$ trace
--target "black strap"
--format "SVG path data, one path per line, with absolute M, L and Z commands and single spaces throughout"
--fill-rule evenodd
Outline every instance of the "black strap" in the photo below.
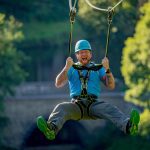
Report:
M 84 77 L 83 74 L 81 73 L 84 73 L 80 71 L 82 70 L 78 70 L 79 77 L 81 82 L 81 86 L 83 86 L 81 88 L 82 92 L 81 90 L 81 95 L 85 96 L 85 95 L 89 94 L 87 92 L 87 86 L 90 73 L 90 70 L 87 70 L 86 74 Z
M 83 117 L 83 110 L 81 105 L 77 100 L 73 100 L 73 104 L 74 103 L 79 107 L 81 114 L 81 120 Z
M 92 101 L 88 104 L 87 109 L 87 113 L 89 117 L 90 115 L 90 107 L 93 102 Z
M 105 53 L 105 57 L 107 57 L 108 49 L 110 38 L 110 32 L 112 20 L 114 12 L 114 11 L 110 6 L 108 9 L 108 19 L 107 17 L 108 23 L 107 35 L 106 44 Z
M 79 95 L 71 97 L 75 99 L 81 100 L 85 98 L 88 100 L 92 100 L 90 99 L 94 100 L 92 99 L 96 100 L 98 97 L 95 95 L 89 95 L 81 96 L 83 95 Z
M 73 98 L 73 101 L 72 102 L 76 104 L 77 104 L 77 105 L 79 108 L 81 112 L 81 120 L 83 118 L 84 114 L 83 106 L 85 108 L 89 117 L 90 117 L 90 107 L 92 104 L 92 103 L 96 102 L 96 99 L 92 98 L 88 98 L 87 100 L 89 101 L 88 105 L 86 106 L 82 100 L 81 98 L 81 100 L 77 98 Z
M 76 8 L 72 7 L 69 14 L 70 18 L 70 29 L 69 40 L 69 44 L 68 42 L 69 46 L 69 56 L 71 56 L 72 46 L 72 35 L 73 29 L 73 25 L 75 21 L 76 12 Z
M 79 65 L 77 64 L 73 64 L 72 67 L 77 70 L 88 70 L 97 71 L 103 67 L 103 65 L 101 64 L 95 64 L 91 66 L 88 67 Z

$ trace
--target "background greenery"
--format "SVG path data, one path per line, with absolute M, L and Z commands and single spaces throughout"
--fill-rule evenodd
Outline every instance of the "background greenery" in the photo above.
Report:
M 9 94 L 13 94 L 14 86 L 19 84 L 22 81 L 44 81 L 53 80 L 56 74 L 65 61 L 68 54 L 68 40 L 70 27 L 69 24 L 69 12 L 68 1 L 61 0 L 21 0 L 0 0 L 0 126 L 3 127 L 7 121 L 3 112 L 3 98 Z M 115 13 L 113 18 L 108 56 L 110 60 L 111 68 L 116 78 L 121 80 L 126 84 L 125 99 L 128 101 L 133 103 L 138 106 L 141 111 L 141 121 L 139 130 L 140 132 L 138 137 L 128 137 L 120 134 L 112 127 L 105 129 L 103 135 L 101 134 L 94 133 L 96 138 L 91 140 L 91 144 L 88 146 L 92 149 L 97 149 L 101 143 L 105 149 L 113 150 L 114 149 L 133 149 L 146 150 L 150 145 L 150 125 L 149 121 L 150 111 L 150 32 L 150 0 L 126 0 L 115 9 Z M 89 40 L 94 50 L 94 60 L 99 64 L 104 56 L 106 39 L 107 25 L 107 14 L 96 11 L 90 8 L 83 0 L 79 0 L 77 8 L 77 15 L 73 35 L 73 48 L 76 41 L 83 38 Z M 106 7 L 114 5 L 119 0 L 91 0 L 91 2 L 97 6 Z M 63 62 L 58 65 L 55 62 Z M 49 69 L 52 75 L 49 77 Z M 74 57 L 72 51 L 72 57 Z M 103 139 L 100 137 L 106 137 Z
M 141 13 L 140 18 L 136 26 L 134 35 L 126 40 L 124 50 L 123 48 L 122 65 L 122 71 L 125 81 L 129 88 L 127 91 L 126 95 L 126 99 L 134 101 L 134 103 L 136 103 L 146 107 L 150 107 L 150 59 L 149 61 L 150 53 L 150 49 L 149 51 L 150 45 L 150 19 L 149 15 L 150 13 L 149 6 L 150 8 L 150 3 L 146 3 L 140 10 Z M 130 64 L 130 67 L 128 67 L 128 64 Z
M 6 125 L 8 123 L 8 119 L 6 118 L 4 112 L 3 114 L 4 109 L 3 100 L 6 96 L 11 94 L 12 96 L 14 93 L 14 86 L 18 85 L 19 83 L 25 79 L 26 74 L 24 70 L 22 68 L 22 63 L 24 59 L 25 61 L 25 56 L 23 53 L 23 52 L 17 50 L 15 46 L 15 43 L 20 41 L 23 37 L 22 31 L 20 29 L 22 25 L 22 23 L 16 21 L 14 17 L 12 16 L 11 16 L 7 19 L 6 20 L 5 14 L 0 13 L 0 132 L 1 130 L 0 139 L 0 148 L 2 149 L 4 148 L 2 144 L 1 145 L 1 140 L 3 133 L 3 129 Z

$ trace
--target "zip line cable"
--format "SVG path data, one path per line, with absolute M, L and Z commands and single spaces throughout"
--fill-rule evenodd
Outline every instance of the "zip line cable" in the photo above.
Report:
M 113 8 L 112 6 L 112 10 L 113 10 L 120 4 L 125 0 L 120 0 Z
M 86 3 L 91 7 L 97 10 L 103 11 L 107 12 L 109 10 L 101 8 L 95 6 L 88 1 L 90 0 L 85 0 Z
M 91 7 L 97 10 L 101 11 L 108 12 L 108 9 L 104 9 L 104 8 L 97 7 L 92 4 L 91 3 L 89 0 L 85 0 L 86 3 Z M 122 1 L 123 3 L 123 0 L 120 0 L 115 6 L 111 7 L 111 10 L 110 11 L 114 10 Z

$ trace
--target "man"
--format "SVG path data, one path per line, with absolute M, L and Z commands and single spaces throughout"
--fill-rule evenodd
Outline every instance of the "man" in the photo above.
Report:
M 94 119 L 100 119 L 102 118 L 110 120 L 112 122 L 119 128 L 126 133 L 133 135 L 137 133 L 138 129 L 138 124 L 140 120 L 139 114 L 136 110 L 132 110 L 131 114 L 129 118 L 118 109 L 117 107 L 103 101 L 97 101 L 100 94 L 100 84 L 101 80 L 109 89 L 114 89 L 115 85 L 115 81 L 112 72 L 110 71 L 108 58 L 106 56 L 102 61 L 102 65 L 98 65 L 94 64 L 91 60 L 92 56 L 92 49 L 90 43 L 86 40 L 79 40 L 75 46 L 75 54 L 78 61 L 75 65 L 71 57 L 67 58 L 65 67 L 63 68 L 61 72 L 57 75 L 55 84 L 57 88 L 63 87 L 69 81 L 70 95 L 71 99 L 72 98 L 71 102 L 64 102 L 57 105 L 49 117 L 47 123 L 44 118 L 40 115 L 37 119 L 37 125 L 39 129 L 49 140 L 53 140 L 63 125 L 67 120 Z

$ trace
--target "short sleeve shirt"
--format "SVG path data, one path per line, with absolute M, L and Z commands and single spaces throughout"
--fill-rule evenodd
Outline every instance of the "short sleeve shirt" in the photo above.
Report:
M 99 70 L 95 71 L 91 70 L 89 76 L 87 86 L 87 91 L 88 95 L 94 95 L 98 97 L 99 97 L 101 89 L 100 84 L 101 81 L 106 75 L 105 71 L 106 72 L 104 67 L 100 68 Z M 81 87 L 81 82 L 79 76 L 78 71 L 72 67 L 71 67 L 68 72 L 67 75 L 68 75 L 68 79 L 70 92 L 70 97 L 78 96 L 80 95 L 82 90 Z M 87 70 L 82 70 L 82 72 L 81 72 L 83 76 L 85 76 L 87 72 Z

